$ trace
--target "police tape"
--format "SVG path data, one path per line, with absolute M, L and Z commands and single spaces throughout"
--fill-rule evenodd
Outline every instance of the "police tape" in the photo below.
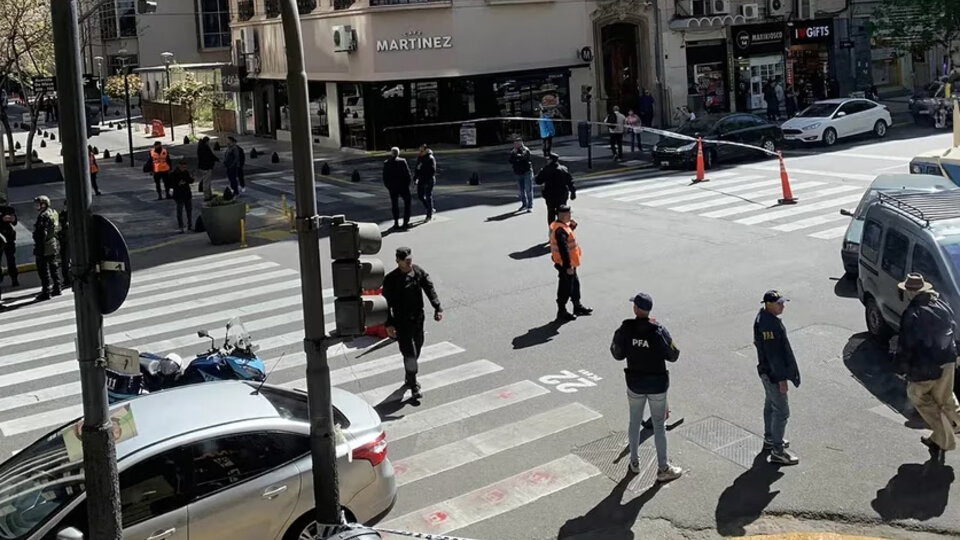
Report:
M 319 525 L 317 531 L 319 540 L 330 539 L 347 532 L 354 532 L 366 530 L 374 531 L 378 533 L 382 533 L 413 538 L 420 538 L 428 540 L 476 540 L 476 539 L 429 533 L 424 533 L 402 530 L 370 526 L 354 523 L 344 523 L 346 524 L 334 525 L 327 524 Z

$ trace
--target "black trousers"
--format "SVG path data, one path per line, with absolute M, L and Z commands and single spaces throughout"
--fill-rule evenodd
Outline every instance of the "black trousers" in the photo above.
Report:
M 542 137 L 543 145 L 543 153 L 544 157 L 548 157 L 552 150 L 553 136 L 547 137 Z
M 389 192 L 391 203 L 392 213 L 395 224 L 399 223 L 400 210 L 399 207 L 399 201 L 402 197 L 404 204 L 404 226 L 409 225 L 411 210 L 411 195 L 409 187 L 399 189 L 390 189 Z
M 6 243 L 3 248 L 3 253 L 6 260 L 6 274 L 10 276 L 12 280 L 16 280 L 18 277 L 18 273 L 16 259 L 16 248 L 15 239 Z
M 406 375 L 406 379 L 415 381 L 418 370 L 418 361 L 422 348 L 424 340 L 424 317 L 422 316 L 418 319 L 412 320 L 396 326 L 396 340 L 403 358 Z
M 192 217 L 192 209 L 193 211 L 192 199 L 188 199 L 184 200 L 176 200 L 176 211 L 179 229 L 184 229 L 184 224 L 183 215 L 185 210 L 186 216 L 186 228 L 192 230 L 192 226 L 193 222 Z
M 97 174 L 99 173 L 91 173 L 90 175 L 92 188 L 95 194 L 99 194 L 100 192 L 97 182 Z
M 581 302 L 581 289 L 578 275 L 575 268 L 572 275 L 568 274 L 566 269 L 559 264 L 555 264 L 558 274 L 557 303 L 559 308 L 565 309 L 567 302 L 572 300 L 574 307 L 579 306 Z
M 610 144 L 613 155 L 618 158 L 622 158 L 623 152 L 623 133 L 610 133 Z
M 59 256 L 60 268 L 63 278 L 62 278 L 64 287 L 68 288 L 72 286 L 72 278 L 70 274 L 70 259 L 69 244 L 61 239 L 60 244 Z
M 37 270 L 41 283 L 42 292 L 51 293 L 51 281 L 52 283 L 52 290 L 61 290 L 61 280 L 59 270 L 58 255 L 51 255 L 49 256 L 36 256 L 36 262 Z
M 567 204 L 567 200 L 545 200 L 547 209 L 547 215 L 548 225 L 552 224 L 557 218 L 558 214 L 557 210 L 559 206 Z
M 163 198 L 163 197 L 165 191 L 167 198 L 171 197 L 169 182 L 169 172 L 160 172 L 158 173 L 154 173 L 154 180 L 157 194 L 159 198 Z

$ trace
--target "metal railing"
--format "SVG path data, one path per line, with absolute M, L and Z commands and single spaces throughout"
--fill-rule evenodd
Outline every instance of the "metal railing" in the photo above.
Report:
M 238 20 L 243 21 L 247 21 L 253 18 L 255 11 L 255 5 L 254 0 L 239 0 L 237 6 L 237 14 Z
M 275 18 L 280 16 L 280 7 L 279 0 L 265 0 L 265 13 L 268 18 Z

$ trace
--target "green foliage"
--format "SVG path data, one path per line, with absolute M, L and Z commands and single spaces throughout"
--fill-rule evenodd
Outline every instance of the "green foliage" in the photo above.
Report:
M 194 119 L 198 107 L 204 104 L 209 104 L 213 97 L 215 90 L 214 86 L 208 83 L 197 80 L 195 76 L 189 72 L 185 72 L 182 77 L 177 80 L 165 90 L 164 94 L 165 98 L 171 102 L 185 107 L 188 111 L 191 127 L 191 132 L 195 132 Z
M 111 99 L 121 100 L 125 98 L 124 75 L 115 75 L 107 78 L 104 91 Z M 137 74 L 128 74 L 127 78 L 129 82 L 129 89 L 131 97 L 139 94 L 141 86 L 141 77 Z
M 212 207 L 224 206 L 238 204 L 240 203 L 239 199 L 235 198 L 225 199 L 222 192 L 214 192 L 212 199 L 205 204 Z
M 903 53 L 923 53 L 936 46 L 946 47 L 953 57 L 953 64 L 957 64 L 956 58 L 958 42 L 960 38 L 960 0 L 882 0 L 874 12 L 871 22 L 871 32 L 873 37 L 882 44 L 895 48 Z

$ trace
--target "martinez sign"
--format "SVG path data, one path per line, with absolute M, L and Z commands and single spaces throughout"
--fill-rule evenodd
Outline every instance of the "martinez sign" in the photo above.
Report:
M 452 48 L 452 36 L 423 36 L 421 32 L 406 32 L 402 38 L 398 39 L 385 39 L 376 41 L 376 52 L 404 51 L 412 51 L 438 49 L 447 49 Z

